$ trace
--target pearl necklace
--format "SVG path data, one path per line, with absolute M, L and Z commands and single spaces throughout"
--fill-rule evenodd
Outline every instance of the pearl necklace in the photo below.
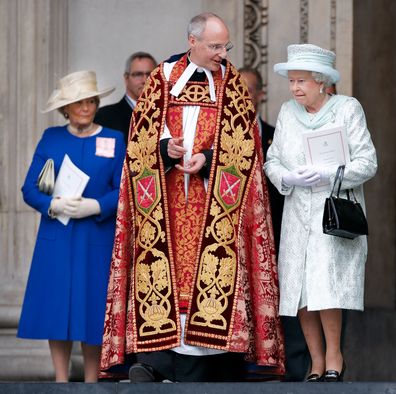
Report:
M 80 127 L 75 127 L 70 124 L 67 127 L 69 132 L 74 135 L 81 136 L 88 136 L 92 134 L 95 130 L 96 129 L 96 125 L 93 124 L 95 123 L 92 123 L 88 125 L 89 126 L 78 128 Z

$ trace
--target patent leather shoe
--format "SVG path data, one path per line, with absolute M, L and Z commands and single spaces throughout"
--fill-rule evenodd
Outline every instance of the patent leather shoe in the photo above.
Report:
M 312 373 L 314 374 L 310 374 L 306 379 L 305 382 L 322 382 L 323 380 L 323 375 L 318 375 L 320 374 Z
M 345 363 L 344 362 L 342 368 L 341 372 L 339 372 L 335 370 L 328 370 L 325 372 L 324 379 L 325 382 L 342 382 L 343 380 L 343 378 L 346 367 Z

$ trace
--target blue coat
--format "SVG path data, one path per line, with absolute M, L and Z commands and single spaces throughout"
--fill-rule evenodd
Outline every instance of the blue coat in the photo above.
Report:
M 77 340 L 93 345 L 101 345 L 102 337 L 108 278 L 115 228 L 115 222 L 121 173 L 125 152 L 125 146 L 122 133 L 104 127 L 99 134 L 81 139 L 69 133 L 66 126 L 49 128 L 44 133 L 36 149 L 22 189 L 24 201 L 42 214 L 23 305 L 18 331 L 18 337 L 36 339 L 69 340 Z M 81 219 L 71 219 L 66 226 L 48 216 L 48 210 L 52 197 L 40 192 L 36 184 L 38 175 L 46 160 L 53 158 L 56 176 L 66 153 L 72 162 L 90 177 L 82 197 L 97 199 L 100 205 L 102 214 Z M 96 137 L 115 138 L 115 157 L 109 158 L 96 155 Z

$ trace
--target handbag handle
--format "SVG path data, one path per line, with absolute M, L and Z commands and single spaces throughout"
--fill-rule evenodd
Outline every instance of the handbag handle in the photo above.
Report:
M 339 198 L 340 191 L 343 178 L 344 175 L 345 165 L 340 165 L 337 170 L 332 190 L 330 196 L 332 197 L 334 194 L 334 190 L 336 186 L 337 182 L 338 182 L 337 196 L 335 197 Z M 346 189 L 347 197 L 348 200 L 350 200 L 350 197 L 349 192 L 351 191 L 354 200 L 357 204 L 357 201 L 353 191 L 353 189 Z
M 332 197 L 334 194 L 334 189 L 336 188 L 337 182 L 338 184 L 337 197 L 338 199 L 339 195 L 343 178 L 344 173 L 345 165 L 340 165 L 337 170 L 333 185 L 333 187 L 330 196 Z M 349 197 L 348 198 L 349 200 Z

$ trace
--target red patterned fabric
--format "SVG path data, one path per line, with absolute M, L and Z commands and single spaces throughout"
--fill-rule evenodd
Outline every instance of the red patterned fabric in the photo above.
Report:
M 187 84 L 177 100 L 169 96 L 170 85 L 163 76 L 162 65 L 153 72 L 135 109 L 121 185 L 116 234 L 109 285 L 101 364 L 103 370 L 123 362 L 127 353 L 167 349 L 180 345 L 180 327 L 179 310 L 185 301 L 188 308 L 185 338 L 185 343 L 229 351 L 246 353 L 249 359 L 272 368 L 273 373 L 284 374 L 284 347 L 278 311 L 278 281 L 268 195 L 262 170 L 262 158 L 255 114 L 248 92 L 235 68 L 228 63 L 224 77 L 215 76 L 217 103 L 212 103 L 206 98 L 208 91 L 205 84 Z M 194 232 L 194 250 L 184 268 L 176 267 L 180 258 L 179 240 L 173 232 L 182 234 L 184 215 L 182 208 L 184 182 L 179 174 L 167 175 L 164 170 L 158 147 L 165 121 L 180 125 L 180 114 L 172 105 L 190 105 L 199 91 L 201 111 L 198 128 L 209 126 L 213 131 L 203 138 L 198 136 L 194 146 L 199 151 L 213 145 L 213 159 L 207 192 L 202 191 L 202 179 L 193 177 L 193 196 L 200 215 L 190 217 L 189 229 Z M 179 285 L 186 279 L 187 297 L 180 297 Z M 181 72 L 187 65 L 186 55 L 174 67 Z M 189 241 L 188 232 L 182 236 L 184 244 Z
M 206 193 L 203 178 L 198 174 L 190 175 L 187 200 L 186 202 L 184 173 L 172 167 L 166 174 L 166 180 L 168 195 L 168 201 L 173 253 L 175 262 L 180 312 L 186 313 L 196 265 L 195 258 L 198 248 L 206 198 Z M 217 109 L 202 105 L 198 118 L 192 154 L 211 149 L 215 138 Z M 172 137 L 180 137 L 183 129 L 183 104 L 171 100 L 167 113 L 167 124 Z M 175 83 L 184 69 L 180 65 L 173 68 L 170 78 L 170 82 Z

